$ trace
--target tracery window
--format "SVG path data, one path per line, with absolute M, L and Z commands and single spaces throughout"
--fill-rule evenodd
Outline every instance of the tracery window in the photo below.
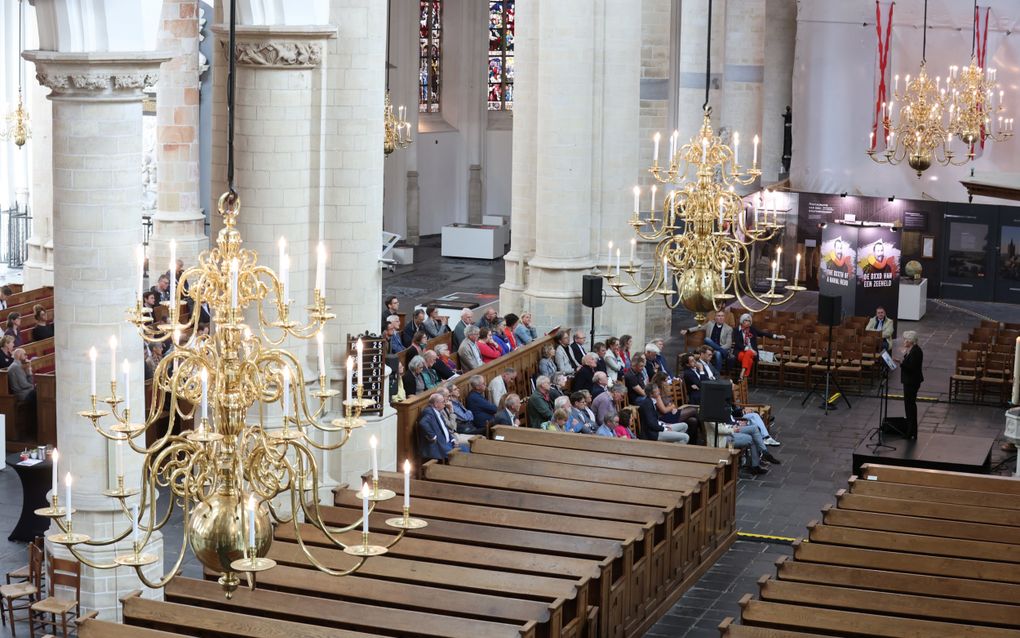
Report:
M 515 0 L 490 0 L 489 5 L 488 83 L 488 109 L 497 111 L 502 110 L 512 110 L 513 96 L 514 63 L 515 9 Z
M 441 87 L 442 21 L 442 0 L 420 0 L 419 41 L 420 48 L 419 65 L 419 111 L 423 113 L 438 113 L 440 109 Z

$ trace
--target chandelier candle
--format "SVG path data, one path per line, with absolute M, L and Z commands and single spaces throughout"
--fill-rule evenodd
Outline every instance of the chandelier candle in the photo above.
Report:
M 96 370 L 97 352 L 94 346 L 89 349 L 89 356 L 91 364 L 91 371 L 90 382 L 91 391 L 90 393 L 92 397 L 96 397 Z
M 233 258 L 230 263 L 229 269 L 231 296 L 231 308 L 235 310 L 238 308 L 238 289 L 239 263 L 237 258 Z
M 659 132 L 656 132 L 653 137 L 653 164 L 656 165 L 658 164 L 659 149 L 659 145 L 661 136 Z
M 371 435 L 369 441 L 371 452 L 371 464 L 372 472 L 373 488 L 377 491 L 378 477 L 378 442 L 375 435 Z
M 640 187 L 636 185 L 633 189 L 633 213 L 636 218 L 639 214 L 639 212 L 640 202 L 639 204 L 640 196 Z
M 255 538 L 255 518 L 256 504 L 254 495 L 250 495 L 248 501 L 247 507 L 248 517 L 248 544 L 252 551 L 252 556 L 254 556 L 256 547 Z
M 611 270 L 612 258 L 612 254 L 613 242 L 609 240 L 608 245 L 606 260 L 606 266 L 607 272 Z
M 325 379 L 326 375 L 324 349 L 324 335 L 321 331 L 316 335 L 317 347 L 317 355 L 318 367 L 320 379 Z
M 618 247 L 616 250 L 616 276 L 619 277 L 620 275 L 620 250 Z
M 359 385 L 363 385 L 363 349 L 364 349 L 362 340 L 360 337 L 357 342 L 356 348 L 357 352 L 357 361 L 358 381 Z
M 72 478 L 70 472 L 65 474 L 65 479 L 66 519 L 69 526 L 72 519 Z
M 759 141 L 759 136 L 756 134 L 753 139 L 753 153 L 752 168 L 757 168 L 757 161 Z
M 169 270 L 168 268 L 169 277 L 170 313 L 172 317 L 177 309 L 176 306 L 176 288 L 177 280 L 176 253 L 176 241 L 171 239 L 169 246 L 170 253 L 169 262 Z
M 288 426 L 288 419 L 290 412 L 290 394 L 291 376 L 289 366 L 285 365 L 282 369 L 282 394 L 283 414 L 284 426 Z
M 634 266 L 636 247 L 636 239 L 631 237 L 630 244 L 630 254 L 629 265 L 632 269 Z
M 317 249 L 316 287 L 322 297 L 325 297 L 325 276 L 326 250 L 324 243 L 319 242 Z
M 109 340 L 109 345 L 111 352 L 111 370 L 110 377 L 111 383 L 116 384 L 116 358 L 117 340 L 116 336 L 111 336 Z
M 733 135 L 734 151 L 734 164 L 739 166 L 739 132 L 735 131 Z
M 656 185 L 652 185 L 651 188 L 650 207 L 653 217 L 655 212 L 656 206 L 656 195 L 657 189 Z
M 799 274 L 802 255 L 799 252 L 796 256 L 795 265 L 795 270 L 794 281 L 795 286 L 799 281 Z
M 781 270 L 782 260 L 782 247 L 777 247 L 776 258 L 776 276 L 777 280 L 779 278 L 779 274 Z
M 348 356 L 346 364 L 346 402 L 349 407 L 352 403 L 353 372 L 353 358 Z
M 409 460 L 405 460 L 403 465 L 404 475 L 404 487 L 403 506 L 405 513 L 405 517 L 409 509 L 410 505 L 410 474 L 411 466 Z
M 136 504 L 132 506 L 132 536 L 135 553 L 139 552 L 139 529 L 138 524 L 139 512 L 138 505 Z
M 116 461 L 115 472 L 118 477 L 123 476 L 123 451 L 124 439 L 118 439 L 115 446 L 116 448 Z
M 129 413 L 130 409 L 130 384 L 129 361 L 125 358 L 122 362 L 122 366 L 124 378 L 124 409 L 125 413 Z
M 362 532 L 363 534 L 364 543 L 366 546 L 369 532 L 369 497 L 370 493 L 367 481 L 363 486 L 361 493 L 363 508 Z
M 51 455 L 52 461 L 52 479 L 51 498 L 54 499 L 57 497 L 59 484 L 58 481 L 58 467 L 59 453 L 55 447 Z

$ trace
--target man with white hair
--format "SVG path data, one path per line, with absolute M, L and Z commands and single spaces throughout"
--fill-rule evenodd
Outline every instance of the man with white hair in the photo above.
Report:
M 903 338 L 903 350 L 904 356 L 900 365 L 901 373 L 901 380 L 903 387 L 904 407 L 907 424 L 907 438 L 912 439 L 917 439 L 917 410 L 916 399 L 921 384 L 924 380 L 922 369 L 923 365 L 923 353 L 918 343 L 918 336 L 915 330 L 904 331 Z
M 550 391 L 552 383 L 548 376 L 539 376 L 535 381 L 535 392 L 532 393 L 527 403 L 526 411 L 528 427 L 535 428 L 539 428 L 541 424 L 548 421 L 553 415 L 553 398 Z
M 465 329 L 469 326 L 474 325 L 474 319 L 473 310 L 469 308 L 463 308 L 460 315 L 461 319 L 454 329 L 451 336 L 451 343 L 454 350 L 458 349 L 460 345 L 465 339 Z
M 458 349 L 459 362 L 462 370 L 465 372 L 482 365 L 482 360 L 480 351 L 477 344 L 479 336 L 479 327 L 472 325 L 468 325 L 464 331 L 464 340 L 460 345 Z
M 585 390 L 592 391 L 598 358 L 596 354 L 589 352 L 582 357 L 580 366 L 575 373 L 571 387 L 573 391 Z
M 594 376 L 591 392 L 593 399 L 597 397 L 608 390 L 610 381 L 606 372 L 596 372 Z
M 488 387 L 490 398 L 493 404 L 499 405 L 501 400 L 508 392 L 508 388 L 512 387 L 513 383 L 516 378 L 516 373 L 515 369 L 507 366 L 499 376 L 493 378 L 489 383 Z
M 583 358 L 588 352 L 585 348 L 585 342 L 587 338 L 586 334 L 581 330 L 576 330 L 573 335 L 573 340 L 567 351 L 568 358 L 571 364 L 575 370 L 581 367 Z

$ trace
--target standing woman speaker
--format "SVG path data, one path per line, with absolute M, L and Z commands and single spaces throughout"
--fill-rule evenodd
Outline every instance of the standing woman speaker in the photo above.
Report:
M 903 351 L 904 355 L 900 365 L 905 415 L 907 423 L 907 437 L 912 440 L 917 438 L 917 408 L 916 399 L 921 384 L 924 380 L 922 371 L 923 363 L 923 353 L 917 342 L 917 331 L 906 331 L 903 335 Z

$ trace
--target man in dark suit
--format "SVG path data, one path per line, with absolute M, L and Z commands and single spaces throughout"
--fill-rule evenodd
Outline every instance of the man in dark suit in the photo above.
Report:
M 497 406 L 491 402 L 485 397 L 486 385 L 485 379 L 480 375 L 474 375 L 469 380 L 470 391 L 465 402 L 465 406 L 472 412 L 474 421 L 474 428 L 484 431 L 487 424 L 491 423 L 494 419 L 496 414 L 499 410 Z
M 572 391 L 587 390 L 592 393 L 592 388 L 596 371 L 597 357 L 594 353 L 587 353 L 582 357 L 580 366 L 575 374 L 571 387 Z
M 567 354 L 569 359 L 575 370 L 582 365 L 582 361 L 587 352 L 584 346 L 586 340 L 586 336 L 581 330 L 576 330 L 573 336 L 573 341 L 567 349 Z
M 521 398 L 515 393 L 510 393 L 505 396 L 504 401 L 504 408 L 497 413 L 494 420 L 494 425 L 510 425 L 516 427 L 520 425 L 519 414 L 522 404 Z
M 659 420 L 659 414 L 654 401 L 659 397 L 660 391 L 658 385 L 649 383 L 645 388 L 645 396 L 639 400 L 637 404 L 641 427 L 639 434 L 641 438 L 646 440 L 682 443 L 688 443 L 689 439 L 687 432 L 688 423 L 667 424 Z
M 917 333 L 913 331 L 905 331 L 903 337 L 903 343 L 904 357 L 900 365 L 901 371 L 901 380 L 903 387 L 904 407 L 907 424 L 907 438 L 912 439 L 917 439 L 917 408 L 916 401 L 919 388 L 924 379 L 922 371 L 923 363 L 923 353 L 917 342 Z
M 411 321 L 406 324 L 401 335 L 401 339 L 405 347 L 409 347 L 413 340 L 414 336 L 418 331 L 423 329 L 423 325 L 425 318 L 425 313 L 424 309 L 419 309 L 414 311 Z
M 445 398 L 442 392 L 435 392 L 429 398 L 429 405 L 422 413 L 418 422 L 418 438 L 420 455 L 424 459 L 433 459 L 442 461 L 446 459 L 450 451 L 456 447 L 456 441 L 452 436 L 446 426 L 442 411 L 445 407 Z
M 687 389 L 688 403 L 696 405 L 700 405 L 700 390 L 702 382 L 702 378 L 697 369 L 697 361 L 693 355 L 689 353 L 685 353 L 680 356 L 680 363 L 683 381 Z

